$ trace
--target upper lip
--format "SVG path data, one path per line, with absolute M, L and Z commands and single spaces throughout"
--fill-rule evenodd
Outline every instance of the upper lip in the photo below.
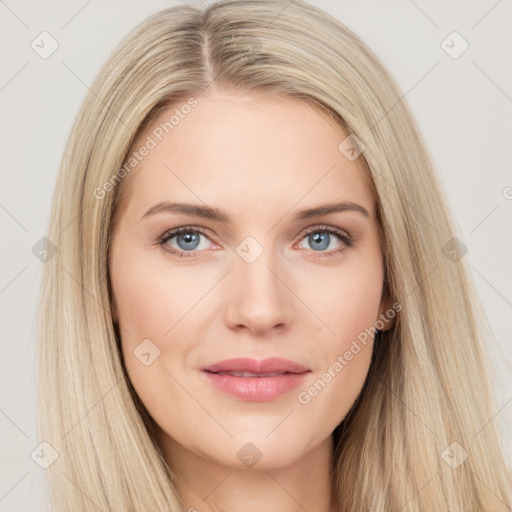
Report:
M 230 371 L 237 372 L 248 372 L 257 374 L 274 373 L 302 373 L 310 371 L 307 367 L 283 358 L 269 358 L 259 361 L 255 359 L 247 358 L 236 358 L 225 360 L 202 368 L 202 370 L 214 373 Z

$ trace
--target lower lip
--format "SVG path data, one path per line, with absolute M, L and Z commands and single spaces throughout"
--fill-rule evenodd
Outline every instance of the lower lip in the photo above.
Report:
M 305 372 L 297 374 L 286 374 L 269 377 L 240 377 L 224 374 L 218 374 L 204 371 L 212 384 L 220 390 L 226 393 L 246 401 L 251 401 L 260 402 L 273 400 L 299 386 L 309 372 Z

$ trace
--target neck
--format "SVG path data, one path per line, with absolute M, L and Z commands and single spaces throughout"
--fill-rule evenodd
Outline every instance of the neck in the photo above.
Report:
M 164 433 L 160 439 L 164 455 L 176 477 L 175 484 L 186 512 L 236 512 L 242 510 L 246 512 L 303 512 L 308 509 L 318 512 L 330 512 L 331 496 L 331 470 L 333 447 L 332 435 L 288 466 L 263 469 L 243 469 L 230 467 L 203 457 L 188 450 Z

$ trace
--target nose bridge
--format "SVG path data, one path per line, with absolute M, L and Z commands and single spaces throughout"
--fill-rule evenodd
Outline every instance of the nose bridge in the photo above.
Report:
M 247 237 L 236 249 L 234 264 L 235 268 L 232 277 L 234 281 L 235 293 L 231 295 L 232 301 L 228 307 L 228 321 L 232 327 L 244 326 L 256 332 L 263 332 L 277 326 L 283 327 L 287 325 L 291 319 L 292 299 L 290 292 L 282 281 L 287 282 L 285 278 L 281 276 L 283 266 L 277 261 L 271 248 L 264 248 L 262 244 L 252 237 Z

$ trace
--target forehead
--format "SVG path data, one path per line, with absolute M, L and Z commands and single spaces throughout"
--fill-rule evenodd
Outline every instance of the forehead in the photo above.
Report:
M 297 203 L 304 207 L 322 201 L 348 200 L 364 204 L 373 216 L 373 194 L 368 182 L 367 167 L 362 156 L 352 161 L 338 148 L 348 135 L 326 113 L 308 103 L 290 97 L 231 92 L 197 97 L 194 108 L 182 108 L 188 104 L 186 99 L 161 112 L 139 136 L 131 148 L 129 155 L 146 145 L 151 148 L 134 168 L 126 183 L 129 205 L 142 215 L 152 204 L 166 200 L 193 200 L 216 206 L 230 207 L 238 213 L 251 211 L 259 215 L 261 211 L 278 207 L 287 210 Z

